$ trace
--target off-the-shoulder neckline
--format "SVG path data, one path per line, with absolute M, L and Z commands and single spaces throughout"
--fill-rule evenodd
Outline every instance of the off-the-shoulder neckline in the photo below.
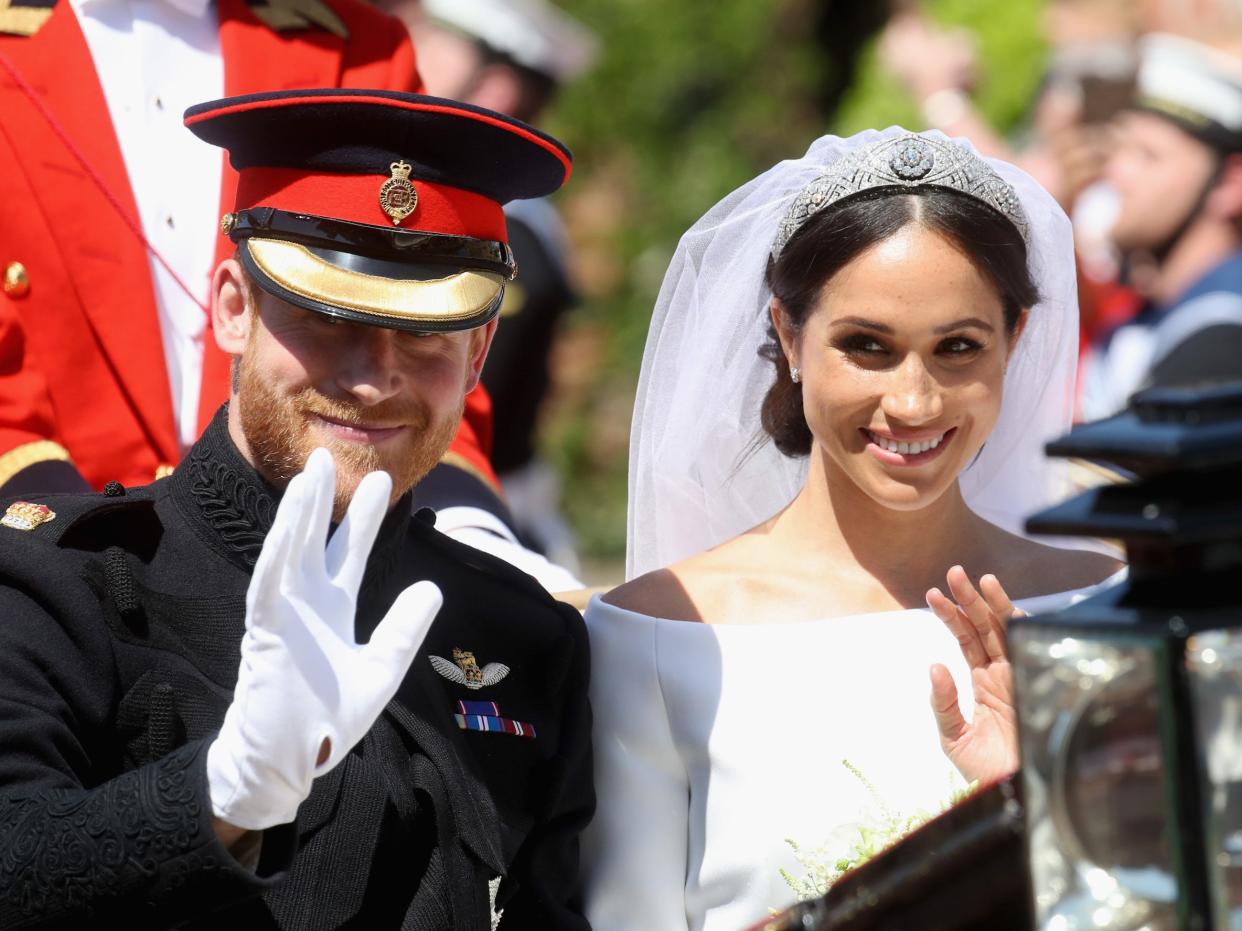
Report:
M 796 620 L 777 623 L 739 623 L 717 624 L 709 622 L 657 617 L 617 606 L 603 600 L 605 592 L 591 597 L 585 610 L 588 614 L 593 610 L 602 608 L 619 615 L 642 619 L 664 625 L 677 625 L 690 628 L 703 628 L 715 631 L 724 630 L 753 630 L 773 628 L 808 627 L 828 625 L 861 618 L 877 618 L 912 613 L 931 615 L 930 609 L 925 607 L 818 618 Z M 1085 597 L 1115 585 L 1124 580 L 1128 573 L 1128 566 L 1124 566 L 1110 576 L 1089 586 L 1017 599 L 1014 604 L 1032 614 L 1031 606 L 1046 601 L 1066 600 L 1079 595 Z

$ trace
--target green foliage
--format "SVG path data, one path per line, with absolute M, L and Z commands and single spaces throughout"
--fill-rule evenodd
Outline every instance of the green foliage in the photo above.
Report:
M 575 244 L 585 305 L 570 320 L 572 346 L 590 346 L 590 378 L 555 403 L 543 439 L 544 450 L 565 476 L 565 507 L 588 557 L 616 558 L 623 554 L 628 417 L 649 319 L 665 267 L 682 232 L 723 195 L 783 158 L 798 157 L 820 133 L 900 123 L 915 126 L 915 107 L 878 68 L 873 48 L 863 54 L 857 78 L 834 121 L 820 110 L 828 64 L 814 34 L 822 4 L 809 0 L 560 0 L 562 5 L 598 33 L 602 53 L 593 70 L 563 93 L 545 125 L 575 151 L 575 174 L 561 201 Z M 938 20 L 977 27 L 986 79 L 981 88 L 982 107 L 1004 129 L 1020 117 L 1037 81 L 1042 50 L 1037 34 L 1038 0 L 929 0 L 927 8 Z
M 893 810 L 881 796 L 867 777 L 849 760 L 843 759 L 841 764 L 865 787 L 876 808 L 876 816 L 868 823 L 858 824 L 854 835 L 842 850 L 830 851 L 826 844 L 808 851 L 791 838 L 785 838 L 799 864 L 807 871 L 803 877 L 797 877 L 784 868 L 779 870 L 781 876 L 801 901 L 822 897 L 841 876 L 876 856 L 925 823 L 971 795 L 977 788 L 977 782 L 954 788 L 934 813 L 920 810 L 906 815 Z
M 993 126 L 1010 133 L 1025 115 L 1038 87 L 1046 49 L 1039 30 L 1043 0 L 930 0 L 923 5 L 930 17 L 944 26 L 969 28 L 975 35 L 979 54 L 980 81 L 975 94 L 976 103 Z M 833 131 L 846 136 L 867 128 L 901 125 L 914 129 L 922 128 L 916 104 L 893 77 L 881 67 L 874 41 L 864 54 L 858 74 L 833 123 Z

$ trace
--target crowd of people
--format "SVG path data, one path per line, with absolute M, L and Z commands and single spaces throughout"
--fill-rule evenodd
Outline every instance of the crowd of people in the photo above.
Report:
M 1135 390 L 1236 377 L 1242 311 L 1242 47 L 1222 22 L 1172 34 L 1167 5 L 1050 0 L 1057 45 L 1034 138 L 1014 148 L 973 110 L 971 45 L 907 9 L 893 17 L 881 44 L 933 127 L 823 136 L 724 197 L 682 236 L 652 314 L 633 415 L 626 581 L 578 610 L 553 594 L 580 587 L 532 436 L 556 325 L 575 298 L 563 231 L 547 198 L 571 180 L 571 152 L 531 122 L 597 52 L 588 30 L 538 0 L 401 0 L 379 9 L 356 0 L 32 0 L 0 7 L 0 489 L 0 927 L 484 929 L 743 929 L 793 901 L 797 846 L 842 850 L 876 811 L 933 811 L 956 789 L 1005 777 L 1020 765 L 1004 624 L 1018 612 L 1052 611 L 1103 590 L 1126 572 L 1111 554 L 1048 546 L 1022 534 L 1024 517 L 1063 496 L 1068 483 L 1042 450 L 1078 416 L 1115 414 Z

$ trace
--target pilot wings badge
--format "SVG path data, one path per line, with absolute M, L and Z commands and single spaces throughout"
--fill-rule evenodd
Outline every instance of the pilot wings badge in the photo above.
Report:
M 491 662 L 480 668 L 473 653 L 454 647 L 452 651 L 453 662 L 436 655 L 429 655 L 429 659 L 434 669 L 445 678 L 473 690 L 494 685 L 504 679 L 510 671 L 509 666 L 496 662 Z

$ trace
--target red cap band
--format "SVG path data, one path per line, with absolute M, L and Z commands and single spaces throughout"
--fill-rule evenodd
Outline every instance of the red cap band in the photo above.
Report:
M 409 179 L 418 196 L 415 210 L 396 225 L 380 206 L 379 191 L 389 176 L 330 173 L 308 175 L 305 169 L 254 167 L 240 171 L 236 210 L 269 207 L 291 213 L 306 214 L 377 226 L 407 229 L 507 242 L 507 230 L 503 210 L 497 202 L 485 196 L 450 186 L 417 179 Z

